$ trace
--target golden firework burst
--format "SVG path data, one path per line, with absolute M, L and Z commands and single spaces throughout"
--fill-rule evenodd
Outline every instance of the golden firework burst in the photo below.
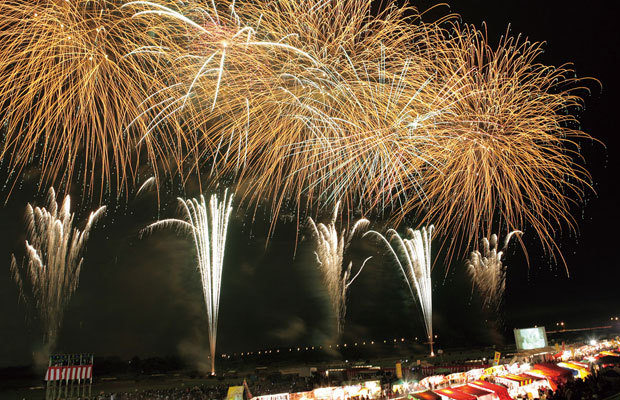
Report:
M 111 0 L 50 0 L 40 1 L 6 0 L 0 2 L 0 93 L 3 100 L 0 110 L 4 138 L 0 155 L 17 181 L 25 169 L 32 165 L 40 169 L 39 184 L 57 183 L 67 189 L 77 174 L 85 193 L 122 191 L 135 175 L 137 155 L 134 137 L 143 127 L 137 123 L 132 131 L 126 131 L 127 126 L 139 113 L 139 104 L 150 92 L 158 87 L 156 75 L 124 55 L 135 47 L 135 41 L 148 42 L 151 38 L 122 11 L 118 2 Z

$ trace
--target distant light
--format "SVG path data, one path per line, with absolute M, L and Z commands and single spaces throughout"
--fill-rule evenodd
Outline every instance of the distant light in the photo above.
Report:
M 590 345 L 595 346 L 597 343 L 597 341 L 593 339 L 591 340 L 590 341 Z

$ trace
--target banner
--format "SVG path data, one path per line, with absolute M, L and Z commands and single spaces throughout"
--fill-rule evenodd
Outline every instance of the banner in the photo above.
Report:
M 79 365 L 77 366 L 54 366 L 48 367 L 45 377 L 45 381 L 73 380 L 77 380 L 92 379 L 92 365 Z
M 496 351 L 494 355 L 494 365 L 497 366 L 498 366 L 500 361 L 501 355 L 501 353 L 497 351 Z
M 243 396 L 244 394 L 244 386 L 230 386 L 227 393 L 226 400 L 244 400 Z
M 402 379 L 403 378 L 402 369 L 402 365 L 399 361 L 397 364 L 396 362 L 396 376 L 398 379 Z

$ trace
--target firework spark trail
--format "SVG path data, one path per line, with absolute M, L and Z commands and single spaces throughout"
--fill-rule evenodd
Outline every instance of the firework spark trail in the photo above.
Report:
M 522 234 L 522 231 L 512 231 L 506 237 L 502 249 L 498 251 L 498 244 L 499 240 L 496 234 L 491 235 L 490 239 L 483 237 L 482 244 L 482 253 L 478 250 L 473 251 L 466 263 L 468 271 L 472 279 L 473 283 L 479 290 L 485 307 L 495 312 L 499 310 L 505 288 L 506 272 L 506 267 L 502 262 L 502 256 L 512 236 L 516 234 Z
M 141 185 L 137 191 L 135 196 L 137 197 L 144 191 L 154 186 L 157 186 L 157 181 L 156 177 L 152 176 L 153 177 L 150 177 Z
M 342 335 L 346 313 L 346 297 L 348 288 L 360 274 L 366 263 L 371 257 L 366 258 L 356 274 L 351 278 L 353 262 L 349 262 L 348 266 L 344 268 L 344 256 L 354 237 L 361 229 L 365 229 L 369 224 L 368 219 L 361 219 L 356 222 L 348 233 L 345 228 L 339 234 L 335 225 L 339 210 L 340 202 L 338 202 L 335 207 L 332 219 L 328 225 L 321 223 L 317 224 L 309 217 L 309 222 L 316 240 L 316 249 L 315 253 L 322 279 L 327 289 L 333 313 L 336 319 L 337 333 Z
M 73 226 L 74 216 L 70 209 L 70 197 L 66 196 L 59 207 L 54 189 L 50 188 L 48 195 L 48 208 L 27 206 L 27 226 L 26 255 L 22 263 L 18 264 L 14 255 L 12 255 L 11 268 L 23 299 L 28 302 L 32 301 L 37 309 L 44 326 L 45 332 L 44 342 L 50 348 L 54 347 L 62 321 L 65 307 L 79 284 L 79 277 L 84 260 L 81 255 L 93 226 L 105 211 L 107 207 L 103 206 L 91 213 L 82 232 Z
M 40 169 L 39 184 L 46 187 L 48 183 L 70 186 L 75 177 L 81 181 L 83 192 L 91 194 L 126 190 L 136 176 L 139 159 L 135 139 L 146 126 L 139 120 L 129 132 L 125 127 L 140 114 L 139 104 L 151 91 L 159 88 L 158 76 L 149 72 L 156 66 L 153 62 L 149 66 L 122 56 L 135 47 L 134 40 L 147 45 L 156 42 L 119 7 L 119 2 L 114 0 L 50 0 L 42 1 L 20 0 L 0 0 L 0 95 L 3 101 L 0 107 L 0 121 L 6 133 L 0 149 L 0 157 L 11 172 L 9 183 L 14 185 L 32 164 Z
M 422 311 L 424 321 L 427 335 L 429 341 L 431 356 L 434 356 L 433 345 L 434 337 L 433 332 L 432 309 L 431 252 L 431 238 L 434 228 L 432 224 L 429 228 L 424 227 L 420 230 L 407 229 L 407 236 L 404 240 L 393 228 L 387 231 L 387 238 L 376 231 L 368 231 L 364 236 L 371 234 L 375 235 L 387 246 L 397 262 L 404 276 L 413 299 L 417 301 Z M 392 245 L 392 241 L 396 243 L 396 248 Z
M 216 194 L 212 195 L 208 206 L 203 195 L 196 199 L 178 199 L 185 214 L 186 220 L 178 219 L 167 219 L 156 222 L 148 226 L 143 232 L 149 232 L 157 228 L 175 227 L 192 235 L 197 254 L 198 268 L 200 273 L 203 292 L 207 313 L 211 359 L 211 373 L 215 375 L 215 357 L 222 273 L 227 230 L 232 207 L 233 195 L 228 196 L 228 189 L 220 202 Z

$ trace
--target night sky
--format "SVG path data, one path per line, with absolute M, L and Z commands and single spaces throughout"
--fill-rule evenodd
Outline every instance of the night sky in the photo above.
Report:
M 617 258 L 618 195 L 617 182 L 619 173 L 617 127 L 620 86 L 618 76 L 619 45 L 616 11 L 604 2 L 580 2 L 578 7 L 561 0 L 455 0 L 449 10 L 461 15 L 463 21 L 479 26 L 486 20 L 489 37 L 499 39 L 510 23 L 512 34 L 522 33 L 533 41 L 547 41 L 541 62 L 557 66 L 572 61 L 579 77 L 596 77 L 603 87 L 593 82 L 580 117 L 583 130 L 605 144 L 583 141 L 581 151 L 595 184 L 596 194 L 589 193 L 585 205 L 572 210 L 580 225 L 577 237 L 559 226 L 557 238 L 567 262 L 570 279 L 563 265 L 542 254 L 534 236 L 525 230 L 524 241 L 529 253 L 529 267 L 521 248 L 513 242 L 505 258 L 509 268 L 502 330 L 487 329 L 479 298 L 471 294 L 471 283 L 465 273 L 463 252 L 446 265 L 439 254 L 433 271 L 434 283 L 435 332 L 440 336 L 438 347 L 492 344 L 513 328 L 566 322 L 569 327 L 593 326 L 620 314 L 620 270 Z M 151 192 L 109 207 L 107 212 L 94 229 L 87 247 L 80 285 L 67 308 L 57 348 L 65 352 L 86 352 L 130 358 L 134 356 L 179 355 L 190 361 L 208 353 L 207 323 L 191 238 L 164 229 L 140 239 L 139 230 L 160 218 L 179 216 L 175 194 L 163 199 L 159 210 L 156 195 Z M 217 352 L 242 352 L 274 347 L 326 344 L 333 337 L 329 308 L 314 261 L 313 243 L 304 227 L 296 249 L 296 222 L 280 221 L 267 245 L 269 222 L 260 211 L 254 223 L 242 210 L 233 215 L 228 235 L 222 287 Z M 353 256 L 357 260 L 373 254 L 374 258 L 350 289 L 344 339 L 375 340 L 424 335 L 421 314 L 411 300 L 398 268 L 376 243 L 366 239 L 354 245 Z M 10 253 L 23 254 L 25 205 L 29 201 L 44 206 L 44 194 L 37 194 L 35 185 L 27 178 L 0 209 L 0 260 L 5 260 L 0 282 L 0 366 L 29 364 L 42 336 L 38 318 L 19 303 L 17 289 L 9 273 Z M 82 222 L 96 205 L 81 200 L 77 185 L 72 204 Z M 373 229 L 384 231 L 387 227 L 380 221 L 371 221 Z M 422 1 L 414 3 L 424 10 L 435 2 Z

